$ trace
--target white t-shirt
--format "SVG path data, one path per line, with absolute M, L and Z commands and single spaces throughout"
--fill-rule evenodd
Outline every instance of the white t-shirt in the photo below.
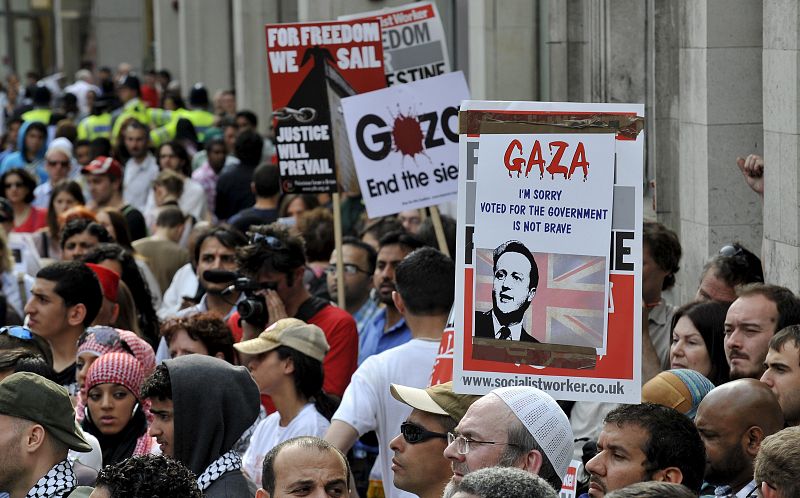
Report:
M 421 388 L 428 387 L 434 361 L 439 347 L 439 341 L 412 339 L 406 343 L 368 358 L 361 364 L 353 375 L 351 381 L 344 394 L 340 406 L 332 418 L 350 424 L 361 435 L 374 430 L 377 434 L 380 452 L 376 464 L 380 464 L 384 490 L 386 498 L 414 497 L 415 495 L 397 489 L 393 484 L 393 473 L 391 469 L 392 451 L 389 446 L 390 441 L 400 432 L 400 426 L 411 412 L 412 408 L 392 398 L 390 391 L 390 383 L 396 383 L 406 386 Z
M 175 315 L 180 309 L 184 296 L 194 297 L 197 293 L 199 282 L 195 270 L 190 263 L 187 263 L 174 274 L 170 285 L 163 295 L 161 306 L 157 312 L 160 319 L 164 320 Z
M 126 162 L 124 170 L 123 187 L 123 198 L 126 204 L 130 204 L 139 211 L 144 213 L 148 196 L 151 192 L 153 182 L 159 173 L 159 169 L 155 158 L 152 154 L 148 153 L 142 163 L 138 163 L 135 159 L 131 158 Z
M 190 178 L 184 178 L 183 191 L 181 196 L 178 200 L 178 205 L 182 212 L 187 215 L 192 215 L 198 221 L 206 220 L 208 213 L 208 208 L 205 191 L 198 182 Z M 155 222 L 158 215 L 159 209 L 156 205 L 154 194 L 152 188 L 147 197 L 144 213 L 146 224 L 150 227 L 155 226 Z
M 322 438 L 330 425 L 330 422 L 317 411 L 313 403 L 308 403 L 286 427 L 280 427 L 280 414 L 275 412 L 266 417 L 257 427 L 251 438 L 249 446 L 243 457 L 243 470 L 248 479 L 257 484 L 261 485 L 262 471 L 262 466 L 265 455 L 278 444 L 289 439 L 300 436 L 316 436 Z

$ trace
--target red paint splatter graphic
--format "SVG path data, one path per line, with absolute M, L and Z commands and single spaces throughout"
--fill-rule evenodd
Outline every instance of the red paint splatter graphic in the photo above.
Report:
M 392 136 L 394 144 L 394 151 L 402 153 L 403 158 L 408 155 L 416 164 L 415 155 L 420 154 L 425 155 L 423 141 L 424 135 L 419 122 L 415 116 L 400 113 L 394 118 L 392 132 Z

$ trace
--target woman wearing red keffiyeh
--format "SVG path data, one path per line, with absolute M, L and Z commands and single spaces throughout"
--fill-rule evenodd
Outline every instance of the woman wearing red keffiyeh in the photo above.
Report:
M 76 362 L 76 379 L 79 389 L 78 402 L 76 408 L 76 415 L 78 422 L 82 421 L 85 411 L 87 390 L 85 383 L 91 364 L 104 354 L 115 352 L 123 352 L 133 355 L 143 365 L 145 376 L 151 374 L 155 367 L 155 353 L 147 342 L 132 332 L 105 326 L 94 326 L 88 328 L 78 341 L 78 348 Z
M 133 455 L 149 454 L 154 446 L 153 439 L 149 437 L 147 417 L 140 398 L 141 386 L 145 377 L 144 369 L 139 361 L 132 355 L 125 353 L 109 353 L 98 358 L 90 367 L 85 386 L 87 390 L 87 408 L 82 426 L 85 431 L 95 436 L 99 440 L 102 451 L 104 465 L 115 464 Z

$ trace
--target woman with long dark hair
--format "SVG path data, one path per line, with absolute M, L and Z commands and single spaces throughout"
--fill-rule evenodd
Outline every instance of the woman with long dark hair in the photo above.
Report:
M 4 196 L 11 204 L 14 212 L 14 227 L 11 231 L 28 233 L 34 232 L 47 225 L 47 214 L 45 210 L 32 205 L 34 198 L 34 190 L 37 185 L 37 180 L 33 175 L 23 168 L 15 168 L 7 171 L 0 176 L 3 188 Z
M 670 369 L 677 369 L 683 368 L 694 370 L 705 376 L 716 386 L 729 381 L 729 369 L 724 350 L 724 322 L 729 304 L 715 301 L 689 303 L 677 309 L 674 313 L 672 321 L 672 342 L 670 350 Z
M 85 199 L 79 184 L 73 181 L 64 181 L 55 185 L 50 195 L 47 211 L 47 225 L 38 231 L 35 239 L 41 258 L 51 258 L 57 260 L 61 258 L 61 250 L 60 243 L 61 231 L 65 222 L 61 217 L 66 211 L 73 207 L 85 204 Z
M 338 401 L 322 391 L 323 379 L 322 361 L 330 348 L 322 330 L 318 327 L 294 318 L 286 318 L 278 321 L 255 339 L 234 344 L 236 350 L 249 356 L 248 367 L 261 392 L 270 396 L 276 410 L 258 425 L 250 440 L 250 444 L 243 458 L 243 472 L 255 483 L 261 482 L 261 468 L 265 454 L 279 443 L 297 436 L 313 436 L 322 437 L 330 424 L 330 419 L 338 405 Z
M 177 203 L 184 214 L 193 216 L 196 221 L 211 220 L 206 199 L 205 192 L 199 183 L 191 179 L 191 158 L 185 147 L 176 141 L 170 141 L 159 146 L 156 157 L 160 171 L 171 170 L 178 174 L 183 181 L 183 188 Z M 154 212 L 156 207 L 155 194 L 152 190 L 148 197 L 145 210 L 148 214 Z
M 84 262 L 99 264 L 107 267 L 113 271 L 117 272 L 132 294 L 138 314 L 138 323 L 144 339 L 156 350 L 159 339 L 159 322 L 153 304 L 151 294 L 133 255 L 116 243 L 103 243 L 96 246 L 83 257 Z

